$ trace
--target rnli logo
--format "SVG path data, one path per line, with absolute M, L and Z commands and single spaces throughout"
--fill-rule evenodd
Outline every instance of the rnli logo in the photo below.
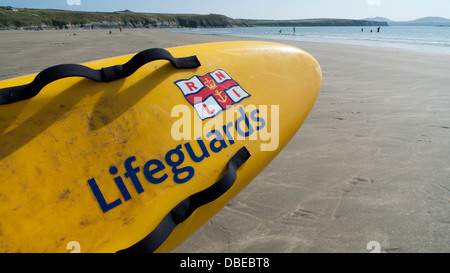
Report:
M 202 76 L 195 76 L 189 79 L 184 80 L 180 80 L 175 83 L 182 92 L 187 100 L 195 109 L 200 118 L 203 120 L 214 117 L 224 110 L 250 96 L 244 89 L 223 70 L 220 69 Z

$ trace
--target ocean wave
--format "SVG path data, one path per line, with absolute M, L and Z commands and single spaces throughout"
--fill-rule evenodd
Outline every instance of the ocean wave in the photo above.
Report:
M 200 34 L 234 36 L 256 38 L 298 41 L 320 42 L 350 44 L 371 45 L 389 47 L 403 47 L 434 50 L 440 48 L 449 53 L 450 43 L 450 32 L 446 28 L 426 27 L 383 27 L 379 33 L 376 28 L 367 27 L 362 29 L 359 27 L 297 27 L 294 32 L 294 28 L 260 27 L 254 27 L 252 28 L 237 28 L 215 29 L 200 29 L 186 30 L 188 29 L 175 30 L 172 32 L 187 32 Z

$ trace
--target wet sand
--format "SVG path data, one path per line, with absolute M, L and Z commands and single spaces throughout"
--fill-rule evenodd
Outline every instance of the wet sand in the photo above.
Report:
M 311 114 L 297 134 L 273 162 L 243 191 L 205 225 L 174 251 L 180 252 L 369 252 L 367 246 L 370 241 L 378 241 L 382 252 L 450 252 L 450 55 L 371 47 L 285 41 L 275 41 L 296 46 L 309 52 L 320 62 L 323 72 L 323 82 L 321 92 Z M 36 72 L 60 63 L 78 63 L 135 52 L 154 47 L 168 47 L 199 43 L 234 40 L 251 40 L 247 38 L 166 33 L 162 31 L 115 31 L 110 35 L 105 31 L 0 31 L 0 80 Z

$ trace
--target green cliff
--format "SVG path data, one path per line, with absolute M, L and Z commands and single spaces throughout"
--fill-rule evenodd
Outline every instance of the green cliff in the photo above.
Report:
M 21 9 L 9 7 L 0 7 L 0 29 L 65 29 L 69 28 L 88 29 L 117 28 L 121 26 L 124 28 L 214 28 L 237 27 L 272 26 L 373 26 L 387 26 L 386 22 L 377 22 L 361 20 L 327 19 L 285 20 L 257 20 L 233 19 L 223 15 L 213 14 L 206 15 L 186 14 L 163 14 L 141 13 L 132 12 L 127 10 L 118 12 L 84 12 L 60 10 L 25 9 Z

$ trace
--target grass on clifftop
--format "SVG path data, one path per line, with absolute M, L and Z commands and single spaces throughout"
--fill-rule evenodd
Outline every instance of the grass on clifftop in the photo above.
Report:
M 206 15 L 186 14 L 165 14 L 137 13 L 129 11 L 111 12 L 84 12 L 46 9 L 17 9 L 10 7 L 0 7 L 0 28 L 40 27 L 55 28 L 65 28 L 71 24 L 77 27 L 82 27 L 87 24 L 107 22 L 108 23 L 114 23 L 128 27 L 182 27 L 195 28 L 202 27 L 206 28 L 225 27 L 241 27 L 264 26 L 374 26 L 372 25 L 387 26 L 385 22 L 376 22 L 361 20 L 331 19 L 282 20 L 257 20 L 235 19 L 230 18 L 223 15 L 213 14 Z

